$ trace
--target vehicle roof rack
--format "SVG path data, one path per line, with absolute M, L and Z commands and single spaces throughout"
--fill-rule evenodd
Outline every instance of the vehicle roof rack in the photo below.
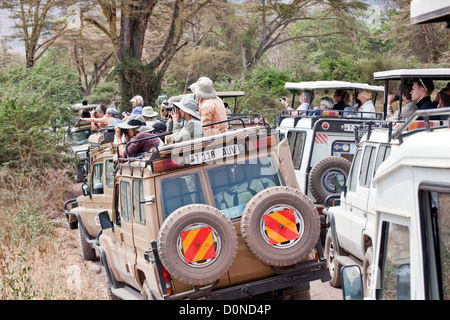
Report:
M 393 132 L 392 139 L 398 139 L 400 143 L 403 143 L 403 137 L 414 133 L 420 131 L 425 131 L 430 132 L 435 129 L 444 128 L 450 128 L 450 107 L 444 107 L 446 108 L 441 108 L 421 110 L 416 111 L 404 124 L 399 130 Z M 437 115 L 447 115 L 449 118 L 446 120 L 447 124 L 436 126 L 432 126 L 429 122 L 433 120 L 429 117 L 436 116 Z M 423 117 L 425 123 L 424 128 L 420 128 L 412 130 L 406 131 L 412 123 L 416 121 L 418 117 Z

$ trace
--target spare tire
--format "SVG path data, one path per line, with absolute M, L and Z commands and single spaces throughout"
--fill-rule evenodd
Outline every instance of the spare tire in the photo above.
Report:
M 224 275 L 234 262 L 237 253 L 238 243 L 237 235 L 233 225 L 226 215 L 216 208 L 203 204 L 194 204 L 182 207 L 173 212 L 164 222 L 161 227 L 158 238 L 158 250 L 163 266 L 172 277 L 182 282 L 194 285 L 202 285 L 211 283 Z
M 351 166 L 351 162 L 346 159 L 342 157 L 336 156 L 330 156 L 323 159 L 316 163 L 312 169 L 309 175 L 309 188 L 311 192 L 317 203 L 323 203 L 327 196 L 335 193 L 335 186 L 334 177 L 338 174 L 343 174 L 346 180 Z
M 250 251 L 261 261 L 273 266 L 290 266 L 302 261 L 315 247 L 319 238 L 320 230 L 320 220 L 318 212 L 311 200 L 299 190 L 284 186 L 279 186 L 266 189 L 258 193 L 250 200 L 245 209 L 241 221 L 241 232 L 245 243 Z

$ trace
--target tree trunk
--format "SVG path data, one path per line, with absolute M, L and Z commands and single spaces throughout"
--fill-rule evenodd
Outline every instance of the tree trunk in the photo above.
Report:
M 155 79 L 154 70 L 145 65 L 141 62 L 146 30 L 148 21 L 154 6 L 157 4 L 158 0 L 141 0 L 128 3 L 124 1 L 121 10 L 121 31 L 118 43 L 119 48 L 118 53 L 119 65 L 119 75 L 122 101 L 121 106 L 121 111 L 130 111 L 131 107 L 129 100 L 136 95 L 141 95 L 147 105 L 159 94 L 159 81 Z

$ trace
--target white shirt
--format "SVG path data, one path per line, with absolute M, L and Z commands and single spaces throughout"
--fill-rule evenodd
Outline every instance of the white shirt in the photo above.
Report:
M 303 103 L 295 110 L 300 111 L 306 111 L 311 109 L 311 105 L 310 104 L 305 102 L 306 103 Z
M 366 117 L 376 117 L 375 111 L 376 113 L 375 107 L 373 104 L 372 100 L 369 100 L 362 105 L 358 108 L 359 116 Z M 374 112 L 372 113 L 366 113 L 367 112 Z M 363 112 L 365 113 L 361 113 L 362 112 Z

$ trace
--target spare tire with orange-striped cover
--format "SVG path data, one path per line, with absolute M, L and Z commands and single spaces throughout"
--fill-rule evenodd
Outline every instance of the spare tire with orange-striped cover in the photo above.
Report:
M 211 283 L 219 279 L 226 273 L 233 263 L 237 255 L 238 243 L 236 231 L 233 225 L 226 215 L 219 210 L 211 206 L 203 204 L 193 204 L 179 208 L 169 215 L 162 225 L 158 237 L 158 252 L 163 265 L 172 277 L 188 284 L 197 285 L 203 285 Z
M 255 195 L 248 203 L 242 216 L 241 229 L 242 236 L 249 250 L 262 262 L 275 266 L 286 266 L 293 265 L 304 260 L 315 247 L 319 238 L 320 230 L 320 222 L 319 215 L 312 201 L 300 191 L 291 187 L 275 186 L 264 190 Z

